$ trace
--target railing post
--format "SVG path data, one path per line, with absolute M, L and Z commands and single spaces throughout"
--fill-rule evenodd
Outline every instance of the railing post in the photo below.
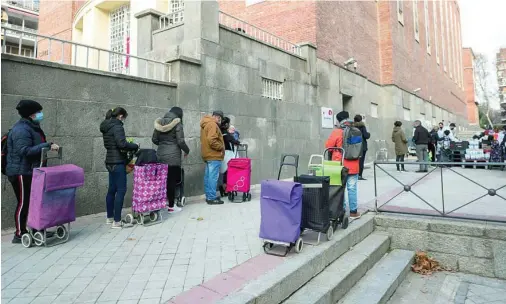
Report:
M 64 62 L 64 47 L 65 43 L 63 42 L 62 41 L 61 52 L 62 50 L 61 55 L 61 64 L 65 63 Z
M 97 69 L 100 70 L 100 50 L 98 50 L 97 58 L 98 56 L 97 61 L 98 61 L 97 64 Z
M 87 49 L 86 54 L 86 68 L 88 68 L 89 56 L 89 47 L 86 47 L 86 51 Z
M 74 65 L 77 66 L 77 51 L 78 45 L 74 45 Z
M 5 27 L 4 27 L 0 30 L 2 30 L 4 37 L 3 41 L 2 42 L 2 50 L 5 54 L 6 52 L 6 32 L 7 34 Z
M 442 202 L 442 206 L 443 216 L 445 216 L 445 211 L 444 194 L 444 189 L 443 172 L 443 167 L 440 167 L 441 184 L 441 188 Z
M 373 164 L 374 183 L 374 187 L 375 203 L 375 211 L 377 212 L 378 207 L 377 204 L 377 179 L 376 166 L 377 166 L 375 162 Z
M 50 61 L 51 51 L 51 39 L 48 39 L 48 51 L 47 60 Z
M 18 55 L 21 55 L 22 42 L 23 38 L 23 34 L 21 31 L 20 36 L 18 48 Z M 6 38 L 4 35 L 4 40 L 6 40 Z
M 37 59 L 38 57 L 38 38 L 39 37 L 35 36 L 34 47 L 34 59 Z

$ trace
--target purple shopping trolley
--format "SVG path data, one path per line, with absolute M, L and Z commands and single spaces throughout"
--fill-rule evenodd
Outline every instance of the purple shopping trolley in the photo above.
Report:
M 265 253 L 280 256 L 286 256 L 294 245 L 297 253 L 301 251 L 303 246 L 303 241 L 300 237 L 300 233 L 302 209 L 302 194 L 303 192 L 301 184 L 292 182 L 275 180 L 266 180 L 261 183 L 261 197 L 260 201 L 261 209 L 261 221 L 259 237 L 265 241 L 263 246 Z M 279 254 L 272 250 L 275 244 L 285 246 L 286 249 L 284 254 Z
M 28 219 L 27 218 L 28 233 L 23 234 L 22 238 L 22 242 L 25 247 L 30 247 L 33 241 L 38 246 L 51 246 L 63 243 L 68 241 L 70 233 L 70 223 L 76 220 L 75 209 L 76 189 L 84 185 L 84 170 L 77 166 L 70 164 L 56 166 L 36 168 L 33 172 Z M 48 234 L 46 230 L 53 227 L 57 227 L 54 234 Z M 61 149 L 58 157 L 61 161 Z M 53 240 L 48 243 L 48 238 Z

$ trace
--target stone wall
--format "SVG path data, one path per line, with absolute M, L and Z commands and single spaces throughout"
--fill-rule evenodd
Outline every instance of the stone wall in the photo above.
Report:
M 15 108 L 20 99 L 34 99 L 41 103 L 44 108 L 45 119 L 42 126 L 49 140 L 63 147 L 64 163 L 73 163 L 85 169 L 85 186 L 78 191 L 77 215 L 91 214 L 105 211 L 105 199 L 108 183 L 108 174 L 104 165 L 105 152 L 99 126 L 107 110 L 120 105 L 128 110 L 129 115 L 125 125 L 126 136 L 132 137 L 144 147 L 152 147 L 151 138 L 154 120 L 164 114 L 171 106 L 175 105 L 176 85 L 109 73 L 100 72 L 21 57 L 2 54 L 1 83 L 2 87 L 1 120 L 2 132 L 8 130 L 19 118 Z M 6 178 L 2 175 L 2 186 L 7 183 L 6 187 L 2 187 L 2 203 L 1 210 L 2 228 L 12 227 L 16 202 L 13 191 Z M 127 191 L 126 205 L 130 204 L 131 191 Z M 131 189 L 131 176 L 129 176 L 129 189 Z M 190 172 L 188 179 L 193 179 Z M 193 164 L 188 164 L 190 169 Z
M 497 223 L 459 220 L 451 219 L 438 219 L 416 216 L 376 215 L 375 220 L 376 230 L 385 231 L 391 236 L 391 248 L 396 249 L 419 250 L 427 252 L 443 265 L 457 271 L 502 279 L 506 279 L 506 225 Z

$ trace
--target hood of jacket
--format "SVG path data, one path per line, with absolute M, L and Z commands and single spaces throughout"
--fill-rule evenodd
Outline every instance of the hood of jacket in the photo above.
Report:
M 203 130 L 208 124 L 214 124 L 218 126 L 214 118 L 210 115 L 206 115 L 201 119 L 200 126 Z
M 359 128 L 365 127 L 365 126 L 364 122 L 360 121 L 362 122 L 354 122 L 353 125 L 354 127 Z
M 395 126 L 393 129 L 393 132 L 396 133 L 401 131 L 403 129 L 399 126 Z
M 176 125 L 181 122 L 181 119 L 177 117 L 174 113 L 169 112 L 168 111 L 163 118 L 159 118 L 154 121 L 154 129 L 158 131 L 164 133 L 168 132 L 175 128 Z
M 119 120 L 115 118 L 110 118 L 112 119 L 105 119 L 100 125 L 100 132 L 105 134 L 106 133 L 112 128 L 115 126 L 119 125 L 123 125 L 123 123 Z

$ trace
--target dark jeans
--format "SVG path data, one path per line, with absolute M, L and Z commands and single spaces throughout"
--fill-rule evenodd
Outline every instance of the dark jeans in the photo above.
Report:
M 173 208 L 174 207 L 175 199 L 175 195 L 177 183 L 181 180 L 181 167 L 179 166 L 168 166 L 167 183 L 167 197 L 169 204 L 169 208 Z
M 432 162 L 435 162 L 436 160 L 436 148 L 435 144 L 429 143 L 428 145 L 428 149 L 431 153 L 432 154 L 431 159 Z
M 367 151 L 366 149 L 365 152 L 364 150 L 361 159 L 360 157 L 359 164 L 359 177 L 362 177 L 363 172 L 364 168 L 365 158 Z
M 16 176 L 9 176 L 8 178 L 13 188 L 16 197 L 18 202 L 15 211 L 15 235 L 18 237 L 27 232 L 27 226 L 26 228 L 29 207 L 32 179 L 32 175 L 18 175 Z
M 402 155 L 396 155 L 396 162 L 404 162 L 404 158 L 405 156 L 404 154 Z M 398 165 L 400 164 L 396 164 L 397 170 L 401 170 L 402 168 L 402 171 L 405 171 L 404 164 Z
M 107 218 L 114 218 L 114 222 L 120 222 L 124 199 L 126 192 L 127 187 L 126 168 L 125 164 L 110 164 L 105 166 L 109 172 L 109 185 L 108 192 L 106 198 L 106 204 Z

